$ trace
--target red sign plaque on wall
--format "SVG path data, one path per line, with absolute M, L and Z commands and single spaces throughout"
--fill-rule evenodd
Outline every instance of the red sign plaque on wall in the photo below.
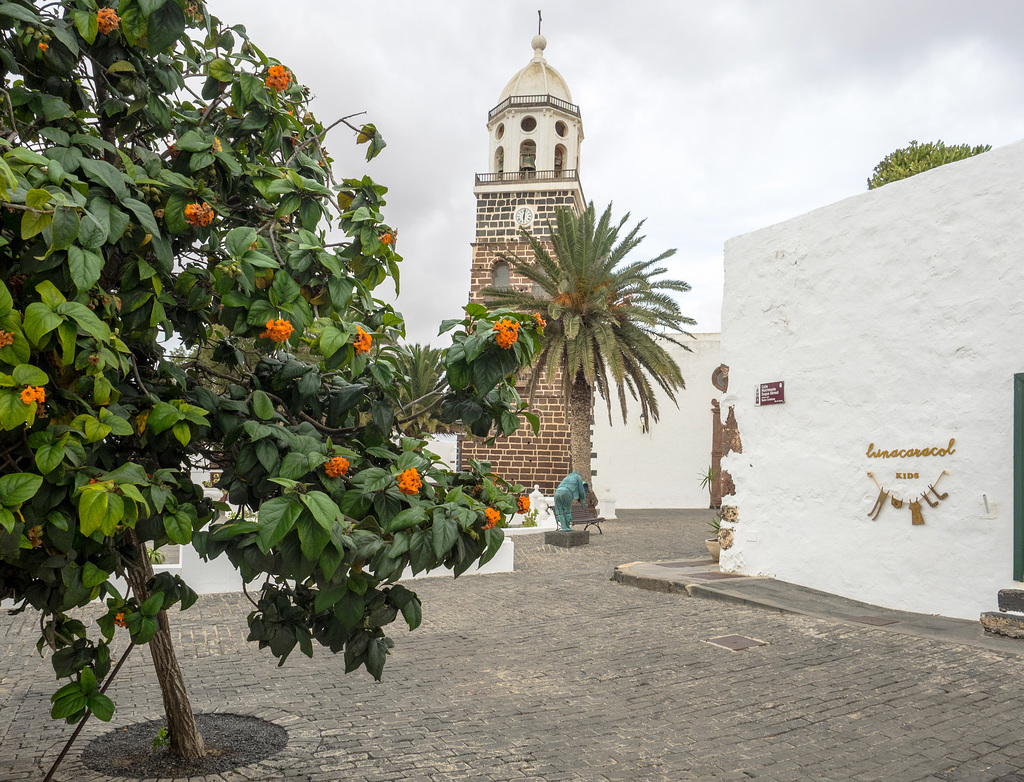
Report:
M 784 389 L 784 381 L 774 381 L 776 382 L 762 383 L 757 387 L 756 392 L 755 405 L 760 406 L 778 404 L 782 404 L 785 402 Z

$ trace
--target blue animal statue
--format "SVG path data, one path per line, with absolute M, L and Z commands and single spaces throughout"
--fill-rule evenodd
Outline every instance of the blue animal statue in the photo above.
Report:
M 574 471 L 561 481 L 554 493 L 555 516 L 561 531 L 571 531 L 571 509 L 573 501 L 577 500 L 583 504 L 586 500 L 590 489 L 579 473 Z

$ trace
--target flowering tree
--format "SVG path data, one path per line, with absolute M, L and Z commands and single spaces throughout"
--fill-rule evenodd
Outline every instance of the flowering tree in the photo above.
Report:
M 56 676 L 71 680 L 53 695 L 52 717 L 72 721 L 89 712 L 108 720 L 115 707 L 97 686 L 110 669 L 109 643 L 121 625 L 136 643 L 149 645 L 160 680 L 173 752 L 194 758 L 204 752 L 170 642 L 166 610 L 191 606 L 197 595 L 177 576 L 153 573 L 146 550 L 169 543 L 192 544 L 204 558 L 226 555 L 254 588 L 249 637 L 284 662 L 295 647 L 312 656 L 314 641 L 344 656 L 347 672 L 363 667 L 379 679 L 391 642 L 383 630 L 401 614 L 411 629 L 421 622 L 417 595 L 395 582 L 408 564 L 417 572 L 445 564 L 459 573 L 493 556 L 503 539 L 496 523 L 517 510 L 515 492 L 479 463 L 460 473 L 444 469 L 418 439 L 400 436 L 404 416 L 385 344 L 404 336 L 404 320 L 373 291 L 400 275 L 393 230 L 382 220 L 386 189 L 368 178 L 335 180 L 324 142 L 328 130 L 308 110 L 308 91 L 248 40 L 243 27 L 222 25 L 198 0 L 120 0 L 115 10 L 90 0 L 0 1 L 0 462 L 0 596 L 41 614 L 40 650 L 50 647 Z M 444 324 L 455 332 L 444 362 L 451 386 L 434 392 L 444 421 L 463 421 L 474 433 L 515 432 L 523 407 L 511 380 L 539 349 L 538 326 L 529 316 L 471 306 L 463 319 Z M 230 507 L 207 499 L 190 474 L 200 463 L 223 472 L 219 485 L 234 506 L 256 518 L 216 516 Z M 373 124 L 352 125 L 344 119 L 372 159 L 385 145 Z M 68 613 L 99 598 L 107 609 L 93 631 Z M 190 359 L 170 361 L 165 341 L 179 341 Z M 121 595 L 111 581 L 124 574 L 131 590 Z

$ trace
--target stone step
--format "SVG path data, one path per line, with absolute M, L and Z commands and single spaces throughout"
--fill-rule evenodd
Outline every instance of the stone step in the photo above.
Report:
M 998 606 L 1000 611 L 1011 611 L 1024 613 L 1024 589 L 1004 589 L 999 591 L 998 596 Z
M 1024 639 L 1024 615 L 1003 613 L 1004 612 L 985 612 L 981 614 L 980 621 L 985 631 L 991 633 L 1015 638 Z

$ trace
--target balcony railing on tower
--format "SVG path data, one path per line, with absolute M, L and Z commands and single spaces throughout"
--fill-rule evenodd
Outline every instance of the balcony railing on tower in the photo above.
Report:
M 580 116 L 578 106 L 550 95 L 528 95 L 524 96 L 511 96 L 489 111 L 488 120 L 492 119 L 498 114 L 510 106 L 524 107 L 529 106 L 553 106 L 575 116 Z
M 578 171 L 572 168 L 567 170 L 543 170 L 539 171 L 529 170 L 476 174 L 476 184 L 503 182 L 545 181 L 579 181 Z

